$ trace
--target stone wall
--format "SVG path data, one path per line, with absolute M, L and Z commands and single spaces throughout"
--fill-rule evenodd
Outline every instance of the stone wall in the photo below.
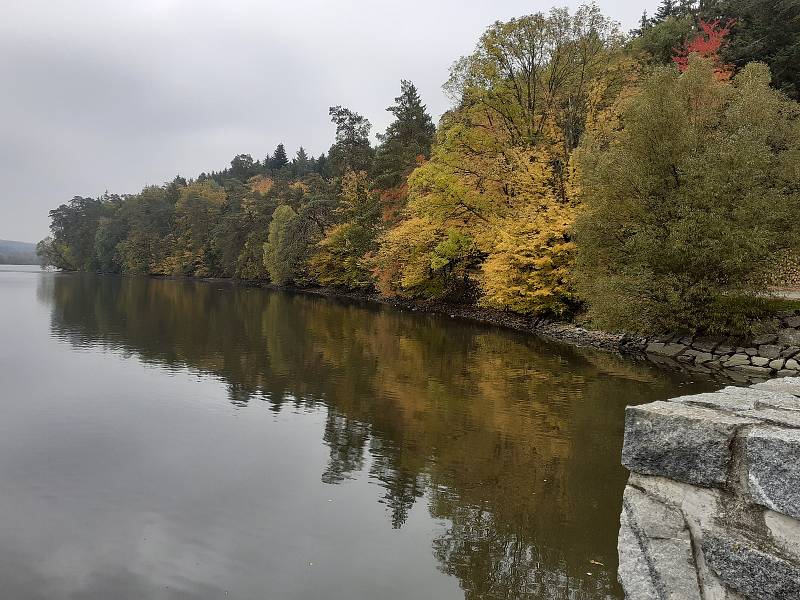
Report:
M 715 374 L 738 381 L 760 381 L 774 377 L 800 377 L 800 311 L 792 311 L 764 325 L 765 332 L 745 340 L 705 337 L 665 336 L 644 340 L 642 346 L 649 359 L 659 364 L 710 374 Z
M 781 378 L 743 388 L 729 387 L 719 391 L 629 407 L 626 411 L 625 434 L 622 463 L 632 472 L 624 493 L 619 540 L 619 578 L 629 600 L 733 600 L 738 599 L 779 600 L 800 599 L 800 378 Z

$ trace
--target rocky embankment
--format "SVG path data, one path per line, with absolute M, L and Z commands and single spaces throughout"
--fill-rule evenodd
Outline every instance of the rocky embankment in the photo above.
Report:
M 508 312 L 468 306 L 462 307 L 440 304 L 423 304 L 393 299 L 371 297 L 370 299 L 402 309 L 445 314 L 449 316 L 522 331 L 578 346 L 592 347 L 646 359 L 662 367 L 705 374 L 742 383 L 757 382 L 776 377 L 800 377 L 800 310 L 783 312 L 767 322 L 759 324 L 764 332 L 750 338 L 712 337 L 694 337 L 677 334 L 672 335 L 648 337 L 587 329 L 571 323 L 549 321 Z
M 647 339 L 642 347 L 650 360 L 666 365 L 706 373 L 717 373 L 735 380 L 762 380 L 774 377 L 800 377 L 800 315 L 796 311 L 784 314 L 764 325 L 769 330 L 748 340 L 733 340 L 724 338 L 668 336 Z
M 743 598 L 757 600 L 786 600 L 800 598 L 800 378 L 779 378 L 746 388 L 728 387 L 720 391 L 627 408 L 622 463 L 632 472 L 624 494 L 619 540 L 619 577 L 629 600 L 734 600 Z

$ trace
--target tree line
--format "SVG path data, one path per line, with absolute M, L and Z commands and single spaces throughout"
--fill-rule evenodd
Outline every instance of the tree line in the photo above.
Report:
M 404 80 L 390 110 L 394 120 L 372 145 L 370 120 L 346 107 L 329 108 L 336 138 L 328 152 L 314 159 L 301 147 L 290 161 L 283 143 L 261 161 L 238 155 L 225 170 L 149 187 L 134 195 L 74 199 L 50 212 L 52 235 L 38 245 L 42 262 L 62 269 L 114 273 L 228 277 L 300 286 L 321 285 L 425 301 L 469 303 L 527 314 L 578 318 L 601 327 L 639 331 L 740 331 L 770 308 L 755 295 L 798 251 L 800 236 L 800 104 L 800 1 L 665 1 L 653 17 L 643 16 L 639 29 L 626 35 L 594 5 L 533 14 L 490 25 L 471 54 L 456 61 L 444 86 L 453 103 L 436 128 L 414 84 Z
M 34 244 L 0 239 L 0 265 L 4 264 L 19 265 L 35 265 L 39 263 L 36 253 L 36 248 Z

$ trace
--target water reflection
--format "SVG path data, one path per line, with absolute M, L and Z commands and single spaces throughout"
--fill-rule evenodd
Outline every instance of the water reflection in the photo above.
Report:
M 324 411 L 324 439 L 330 458 L 320 477 L 325 484 L 343 484 L 367 471 L 372 482 L 381 487 L 389 526 L 401 529 L 414 506 L 423 501 L 435 532 L 432 550 L 442 572 L 457 578 L 467 599 L 564 598 L 616 598 L 622 595 L 616 583 L 616 536 L 625 472 L 619 465 L 624 405 L 672 396 L 685 379 L 605 354 L 550 344 L 528 337 L 435 317 L 302 295 L 200 282 L 62 275 L 40 277 L 37 297 L 51 309 L 51 334 L 79 349 L 99 348 L 136 357 L 159 368 L 186 369 L 218 377 L 227 384 L 230 402 L 239 407 L 262 402 L 271 410 Z

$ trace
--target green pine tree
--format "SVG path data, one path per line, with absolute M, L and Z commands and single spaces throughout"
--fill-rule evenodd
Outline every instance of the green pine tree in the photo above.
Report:
M 274 152 L 270 160 L 270 168 L 274 171 L 280 170 L 284 167 L 289 164 L 289 163 L 285 148 L 283 143 L 279 143 Z
M 386 109 L 396 117 L 384 134 L 377 136 L 381 142 L 377 152 L 375 168 L 375 178 L 379 186 L 387 188 L 399 185 L 408 174 L 416 166 L 419 155 L 428 158 L 436 129 L 420 98 L 417 90 L 413 83 L 407 80 L 401 80 L 401 95 L 395 98 L 395 104 Z
M 734 26 L 721 51 L 724 62 L 734 65 L 737 71 L 750 62 L 763 62 L 770 66 L 773 86 L 782 91 L 795 100 L 800 100 L 800 0 L 779 0 L 768 4 L 762 0 L 728 0 L 721 3 L 720 17 L 733 20 Z
M 328 159 L 325 153 L 322 153 L 314 162 L 314 171 L 324 178 L 327 178 L 329 175 L 329 164 Z
M 294 176 L 299 178 L 304 176 L 311 170 L 309 157 L 302 145 L 298 150 L 295 157 L 292 162 L 292 168 Z

